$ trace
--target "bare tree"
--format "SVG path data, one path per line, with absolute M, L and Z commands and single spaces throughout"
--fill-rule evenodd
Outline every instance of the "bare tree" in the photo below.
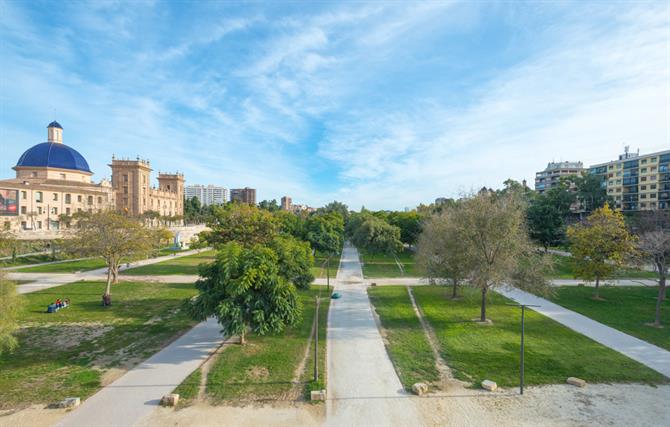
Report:
M 654 326 L 661 327 L 661 307 L 666 295 L 666 283 L 670 259 L 670 229 L 662 226 L 654 228 L 648 227 L 642 229 L 638 241 L 638 250 L 643 260 L 652 264 L 658 275 L 658 284 L 659 286 L 656 304 Z

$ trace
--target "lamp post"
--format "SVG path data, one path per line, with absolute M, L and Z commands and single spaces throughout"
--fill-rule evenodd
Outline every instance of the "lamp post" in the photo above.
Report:
M 314 369 L 313 367 L 314 382 L 318 382 L 318 340 L 319 330 L 318 332 L 319 324 L 319 311 L 320 299 L 317 295 L 316 297 L 315 320 L 315 324 L 314 333 L 315 337 L 314 356 Z
M 523 304 L 506 304 L 508 305 L 522 308 L 521 309 L 521 333 L 520 356 L 520 394 L 523 395 L 524 385 L 524 345 L 525 323 L 525 311 L 526 307 L 540 307 L 539 305 Z

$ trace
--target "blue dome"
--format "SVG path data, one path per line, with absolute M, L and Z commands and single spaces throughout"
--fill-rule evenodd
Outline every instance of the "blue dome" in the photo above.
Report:
M 53 142 L 45 142 L 36 145 L 25 151 L 18 161 L 16 167 L 47 167 L 74 170 L 83 172 L 92 173 L 87 162 L 81 154 L 74 149 L 61 143 Z

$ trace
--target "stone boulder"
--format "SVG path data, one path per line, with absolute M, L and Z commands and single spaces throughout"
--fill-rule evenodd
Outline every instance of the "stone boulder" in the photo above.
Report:
M 424 383 L 416 383 L 412 385 L 412 392 L 417 395 L 419 396 L 423 396 L 424 394 L 428 393 L 428 385 Z
M 568 384 L 579 387 L 585 387 L 586 385 L 586 381 L 582 379 L 575 377 L 568 377 L 566 381 Z
M 310 393 L 310 400 L 315 401 L 325 401 L 326 399 L 326 390 L 312 390 Z
M 497 383 L 493 381 L 488 380 L 484 380 L 481 384 L 482 388 L 488 391 L 490 391 L 492 392 L 497 390 Z
M 60 408 L 73 408 L 79 406 L 81 402 L 79 397 L 69 397 L 60 402 L 56 405 Z
M 180 394 L 171 393 L 173 394 L 169 394 L 162 397 L 160 402 L 161 406 L 168 407 L 173 407 L 177 406 L 179 399 Z

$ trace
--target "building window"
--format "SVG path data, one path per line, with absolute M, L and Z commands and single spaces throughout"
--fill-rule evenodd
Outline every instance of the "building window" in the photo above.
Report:
M 646 185 L 643 185 L 639 188 L 642 190 L 646 190 Z
M 123 182 L 126 182 L 127 184 L 128 180 L 128 175 L 124 174 L 123 177 Z
M 82 195 L 77 195 L 77 200 L 80 204 L 82 201 Z
M 52 209 L 51 207 L 51 213 L 55 215 L 59 214 L 58 213 L 58 211 L 57 207 L 53 207 Z
M 126 186 L 124 186 L 123 189 L 124 194 L 128 194 L 128 187 Z
M 653 190 L 657 188 L 657 185 L 655 184 L 651 184 L 650 187 L 651 190 Z
M 98 203 L 101 204 L 102 202 L 102 197 L 99 196 L 98 199 Z
M 647 172 L 647 168 L 645 167 L 646 168 L 641 168 L 641 173 L 645 173 Z
M 71 194 L 65 194 L 65 202 L 66 204 L 70 204 L 71 202 Z
M 52 200 L 54 201 L 58 201 L 58 193 L 53 193 L 53 195 Z
M 21 229 L 23 230 L 27 230 L 27 223 L 26 221 L 22 221 L 21 224 Z
M 26 214 L 27 212 L 26 206 L 21 206 L 21 214 Z
M 37 214 L 40 215 L 42 214 L 42 208 L 43 207 L 39 206 L 37 208 Z
M 21 196 L 22 200 L 26 200 L 27 198 L 27 192 L 25 191 L 21 191 Z
M 655 163 L 657 158 L 656 157 L 652 157 L 650 160 L 651 163 Z
M 655 199 L 657 195 L 655 194 L 657 193 L 650 193 L 649 197 L 653 199 Z
M 41 221 L 37 221 L 37 229 L 42 229 L 42 223 Z
M 70 216 L 69 215 L 71 214 L 71 210 L 68 206 L 68 208 L 66 208 L 66 215 Z
M 40 191 L 39 191 L 35 193 L 35 201 L 38 202 L 42 202 L 43 200 L 43 193 Z
M 93 196 L 88 196 L 87 202 L 88 200 L 88 205 L 92 205 L 93 203 Z
M 646 181 L 647 179 L 647 177 L 641 177 L 641 181 Z
M 61 173 L 60 176 L 62 180 L 66 180 L 66 175 L 65 173 Z
M 37 172 L 31 172 L 31 177 L 36 178 L 37 176 Z
M 647 159 L 642 159 L 641 162 L 642 164 L 646 164 L 647 163 Z

